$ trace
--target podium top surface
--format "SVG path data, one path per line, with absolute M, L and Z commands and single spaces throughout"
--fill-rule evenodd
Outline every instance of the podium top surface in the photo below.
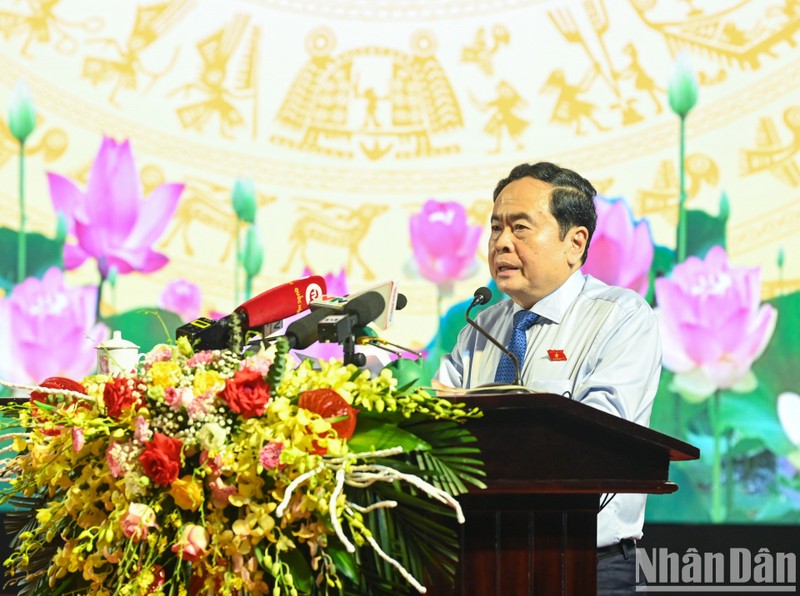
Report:
M 600 429 L 611 436 L 620 435 L 633 442 L 640 442 L 668 452 L 670 461 L 694 460 L 699 458 L 699 448 L 670 436 L 560 395 L 545 393 L 512 393 L 508 394 L 488 393 L 469 393 L 445 396 L 446 399 L 481 409 L 486 417 L 487 412 L 502 412 L 525 418 L 529 418 L 546 416 L 552 418 L 568 420 L 571 425 Z

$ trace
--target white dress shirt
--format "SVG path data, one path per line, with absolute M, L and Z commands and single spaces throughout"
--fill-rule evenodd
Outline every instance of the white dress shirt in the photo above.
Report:
M 661 371 L 661 345 L 655 313 L 643 298 L 631 290 L 607 285 L 576 270 L 562 286 L 529 309 L 540 317 L 527 333 L 528 346 L 524 361 L 520 362 L 522 384 L 534 391 L 559 394 L 644 426 L 648 425 Z M 492 382 L 502 353 L 471 326 L 465 326 L 460 333 L 455 348 L 441 359 L 440 367 L 434 378 L 445 385 L 468 389 Z M 598 547 L 616 543 L 625 538 L 641 539 L 646 495 L 634 494 L 619 494 L 598 514 Z M 508 299 L 486 309 L 475 318 L 478 324 L 502 344 L 507 345 L 511 337 L 513 314 L 522 308 Z M 562 351 L 565 359 L 557 351 L 550 355 L 549 350 Z

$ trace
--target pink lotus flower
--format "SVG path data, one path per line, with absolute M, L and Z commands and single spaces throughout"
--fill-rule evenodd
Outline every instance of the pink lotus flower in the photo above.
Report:
M 61 269 L 53 267 L 46 272 L 42 279 L 30 278 L 15 287 L 7 298 L 0 300 L 0 377 L 16 382 L 37 384 L 47 377 L 60 376 L 79 380 L 92 372 L 96 365 L 96 345 L 108 338 L 108 330 L 104 324 L 95 324 L 96 289 L 91 287 L 67 288 Z
M 653 259 L 654 251 L 652 236 L 648 223 L 644 220 L 634 221 L 630 206 L 622 199 L 609 199 L 599 196 L 595 200 L 598 217 L 597 226 L 592 238 L 586 262 L 582 267 L 582 272 L 593 276 L 608 284 L 629 288 L 645 297 L 649 286 L 649 274 Z
M 410 218 L 410 234 L 414 258 L 422 276 L 435 283 L 442 284 L 463 278 L 469 275 L 475 267 L 477 246 L 480 240 L 481 232 L 480 226 L 469 226 L 466 211 L 462 205 L 456 202 L 442 202 L 430 199 L 426 201 L 421 212 Z
M 771 305 L 760 305 L 760 270 L 756 268 L 731 268 L 724 248 L 715 245 L 702 260 L 693 256 L 674 268 L 671 277 L 656 279 L 655 288 L 663 347 L 663 363 L 666 368 L 676 373 L 675 387 L 688 401 L 702 401 L 718 389 L 738 389 L 753 385 L 751 366 L 767 346 L 775 327 L 777 313 Z
M 208 534 L 204 527 L 193 524 L 187 524 L 181 528 L 179 539 L 172 547 L 172 551 L 179 554 L 184 561 L 196 562 L 205 557 L 208 544 Z
M 158 303 L 160 307 L 178 314 L 182 320 L 187 322 L 195 319 L 200 315 L 202 298 L 200 288 L 195 284 L 183 279 L 177 279 L 169 282 L 165 287 L 159 298 Z
M 183 184 L 165 183 L 154 190 L 148 200 L 143 200 L 140 182 L 129 141 L 119 143 L 105 136 L 90 173 L 86 190 L 82 191 L 70 180 L 58 174 L 48 173 L 51 197 L 56 210 L 64 214 L 68 232 L 77 239 L 77 244 L 66 244 L 64 248 L 64 262 L 67 269 L 79 267 L 88 258 L 96 259 L 103 280 L 107 277 L 112 268 L 120 275 L 134 271 L 151 272 L 162 268 L 168 261 L 166 256 L 152 250 L 152 246 L 163 232 L 174 212 L 183 189 Z

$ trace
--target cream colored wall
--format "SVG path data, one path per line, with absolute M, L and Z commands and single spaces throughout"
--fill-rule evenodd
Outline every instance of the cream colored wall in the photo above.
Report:
M 230 191 L 237 176 L 252 176 L 263 199 L 258 218 L 265 245 L 265 265 L 255 284 L 257 292 L 299 276 L 305 264 L 320 274 L 347 266 L 352 291 L 380 279 L 395 278 L 410 302 L 386 336 L 423 346 L 436 330 L 436 288 L 407 272 L 411 254 L 407 220 L 429 198 L 462 201 L 477 224 L 485 225 L 494 183 L 518 162 L 551 160 L 586 174 L 605 194 L 625 196 L 638 216 L 649 218 L 657 243 L 673 246 L 677 195 L 678 120 L 667 107 L 665 91 L 677 52 L 685 51 L 701 79 L 700 102 L 688 119 L 690 207 L 716 213 L 723 190 L 730 200 L 729 251 L 733 264 L 762 267 L 765 297 L 800 287 L 797 228 L 800 223 L 800 53 L 797 48 L 800 7 L 793 1 L 537 0 L 390 1 L 320 0 L 181 1 L 160 3 L 84 0 L 0 2 L 0 105 L 6 105 L 16 80 L 27 81 L 42 120 L 29 144 L 27 180 L 30 228 L 52 235 L 55 222 L 44 173 L 52 170 L 84 181 L 103 134 L 130 139 L 147 189 L 164 180 L 187 183 L 179 211 L 159 246 L 172 261 L 158 273 L 119 278 L 113 309 L 153 304 L 167 280 L 184 277 L 202 286 L 205 308 L 224 312 L 233 308 Z M 4 127 L 0 139 L 0 226 L 18 227 L 16 148 Z M 477 274 L 458 283 L 452 300 L 465 298 L 487 281 L 482 246 Z M 89 265 L 69 274 L 73 284 L 97 282 L 97 273 Z M 301 228 L 308 233 L 306 264 L 293 244 Z M 782 279 L 775 260 L 781 247 L 787 255 Z M 404 113 L 390 111 L 403 101 L 418 108 Z M 369 219 L 365 205 L 386 208 Z

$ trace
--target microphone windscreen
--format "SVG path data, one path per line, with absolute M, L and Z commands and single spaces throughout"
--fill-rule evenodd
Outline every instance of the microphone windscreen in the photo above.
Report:
M 348 314 L 356 316 L 357 320 L 355 326 L 364 326 L 369 324 L 381 315 L 386 305 L 386 303 L 382 295 L 375 291 L 370 291 L 353 299 L 345 306 L 344 311 Z
M 476 305 L 486 304 L 491 300 L 492 296 L 492 291 L 487 287 L 480 287 L 475 291 L 474 296 L 475 301 Z
M 397 294 L 397 299 L 395 307 L 396 310 L 402 310 L 406 306 L 408 302 L 407 298 L 404 294 L 400 293 Z
M 297 314 L 309 308 L 309 303 L 323 295 L 326 291 L 326 284 L 323 277 L 316 275 L 285 283 L 264 292 L 240 305 L 235 311 L 242 312 L 247 316 L 247 324 L 249 328 L 255 328 L 279 321 Z
M 319 324 L 325 317 L 338 313 L 336 309 L 322 308 L 318 308 L 307 315 L 292 322 L 286 329 L 285 334 L 292 349 L 297 349 L 302 350 L 319 340 Z

